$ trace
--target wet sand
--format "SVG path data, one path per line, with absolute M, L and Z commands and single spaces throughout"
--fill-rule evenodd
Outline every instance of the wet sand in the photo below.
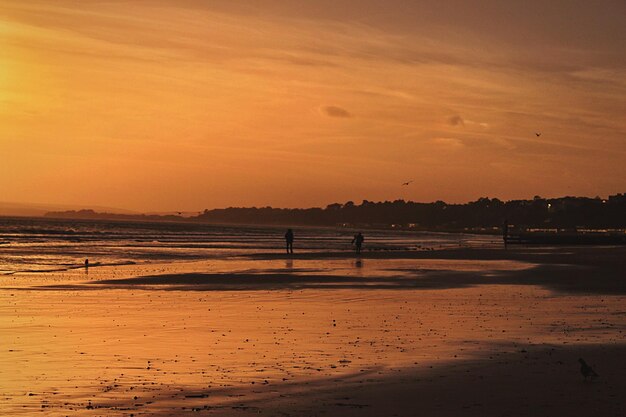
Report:
M 400 416 L 555 416 L 625 416 L 626 368 L 626 299 L 623 248 L 509 249 L 366 253 L 358 260 L 350 253 L 285 255 L 265 254 L 218 261 L 119 266 L 67 271 L 61 274 L 0 277 L 0 415 L 99 416 L 181 415 Z M 583 357 L 602 377 L 586 383 L 579 372 L 578 357 Z

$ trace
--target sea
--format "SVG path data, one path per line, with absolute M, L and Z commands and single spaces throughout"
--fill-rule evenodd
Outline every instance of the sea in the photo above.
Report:
M 285 227 L 267 226 L 246 226 L 216 225 L 178 222 L 146 222 L 0 217 L 0 274 L 55 272 L 83 267 L 85 260 L 89 259 L 90 266 L 107 266 L 165 262 L 182 262 L 283 252 Z M 498 236 L 487 235 L 386 230 L 363 230 L 365 251 L 429 250 L 447 248 L 492 246 L 498 242 Z M 352 250 L 351 241 L 357 230 L 344 228 L 293 227 L 295 235 L 295 250 L 299 252 L 335 252 Z

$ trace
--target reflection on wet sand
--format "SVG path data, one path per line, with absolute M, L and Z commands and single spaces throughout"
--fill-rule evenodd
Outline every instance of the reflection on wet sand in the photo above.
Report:
M 493 252 L 473 253 L 475 259 L 444 252 L 430 258 L 392 258 L 360 257 L 326 259 L 233 259 L 231 263 L 214 262 L 142 265 L 92 269 L 87 280 L 84 271 L 33 277 L 26 283 L 21 276 L 3 277 L 0 293 L 0 415 L 23 415 L 134 416 L 143 415 L 288 415 L 414 415 L 417 407 L 423 415 L 493 415 L 504 408 L 517 416 L 543 415 L 623 415 L 626 324 L 620 269 L 623 254 L 617 250 L 612 257 L 592 256 L 588 263 L 582 249 L 575 253 L 536 254 L 511 251 L 509 259 L 501 259 Z M 579 373 L 577 358 L 582 356 L 602 377 L 586 384 Z
M 286 259 L 285 262 L 285 268 L 287 272 L 292 272 L 294 269 L 293 264 L 294 266 L 293 260 L 291 259 Z

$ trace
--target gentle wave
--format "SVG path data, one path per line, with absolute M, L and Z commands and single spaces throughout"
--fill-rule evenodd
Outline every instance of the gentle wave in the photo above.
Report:
M 2 218 L 0 225 L 0 274 L 56 272 L 84 266 L 84 259 L 90 259 L 90 266 L 121 265 L 149 262 L 194 260 L 220 258 L 272 251 L 282 251 L 284 228 L 272 226 L 225 226 L 201 224 L 128 222 L 45 219 L 30 219 Z M 448 247 L 491 246 L 498 237 L 490 236 L 420 232 L 404 232 L 369 230 L 365 232 L 367 250 L 416 250 Z M 350 250 L 353 231 L 344 229 L 316 228 L 295 228 L 296 246 L 299 251 L 341 251 Z

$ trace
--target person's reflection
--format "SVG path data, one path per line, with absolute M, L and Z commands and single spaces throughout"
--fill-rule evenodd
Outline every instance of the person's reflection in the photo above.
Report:
M 291 259 L 286 259 L 285 262 L 285 269 L 289 271 L 292 271 L 293 269 L 293 260 Z
M 354 263 L 355 268 L 360 269 L 363 267 L 363 262 L 361 258 L 357 258 Z

